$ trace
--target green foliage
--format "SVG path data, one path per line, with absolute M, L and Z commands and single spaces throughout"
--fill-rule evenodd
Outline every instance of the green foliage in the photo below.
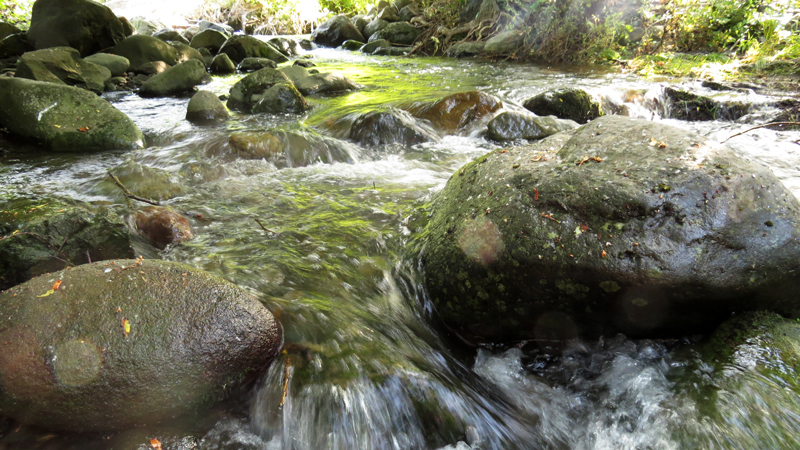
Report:
M 31 15 L 31 11 L 34 0 L 0 0 L 0 21 L 10 23 L 16 25 L 18 28 L 25 29 L 29 26 Z

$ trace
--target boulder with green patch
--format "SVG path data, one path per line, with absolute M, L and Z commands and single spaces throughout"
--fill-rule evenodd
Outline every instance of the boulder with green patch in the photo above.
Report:
M 244 77 L 231 88 L 229 97 L 227 101 L 227 107 L 231 109 L 249 113 L 262 97 L 266 91 L 277 84 L 290 84 L 291 82 L 287 76 L 280 71 L 270 68 L 263 68 Z
M 303 95 L 310 95 L 322 93 L 331 93 L 359 89 L 357 85 L 342 75 L 337 73 L 310 73 L 306 68 L 296 65 L 285 67 L 278 69 L 289 78 Z
M 57 431 L 104 432 L 172 421 L 179 416 L 199 414 L 245 381 L 258 375 L 278 352 L 282 343 L 281 328 L 268 309 L 246 291 L 218 277 L 182 264 L 157 260 L 134 260 L 128 259 L 87 264 L 36 278 L 0 294 L 0 341 L 15 343 L 0 354 L 0 411 L 21 422 Z
M 435 201 L 432 216 L 425 232 L 422 265 L 429 294 L 444 322 L 472 339 L 490 341 L 584 337 L 621 332 L 636 336 L 676 336 L 706 331 L 734 312 L 763 308 L 790 315 L 800 314 L 796 293 L 800 288 L 800 203 L 765 166 L 738 157 L 729 149 L 690 132 L 654 122 L 607 115 L 573 131 L 556 134 L 529 146 L 494 151 L 459 169 Z
M 106 48 L 114 46 L 125 38 L 123 26 L 121 22 L 113 12 L 107 7 L 91 0 L 38 0 L 33 4 L 30 28 L 26 37 L 36 49 L 67 46 L 77 49 L 82 56 L 87 56 Z
M 567 89 L 563 90 L 546 92 L 535 96 L 525 101 L 522 105 L 530 111 L 540 116 L 544 116 L 553 115 L 559 118 L 571 120 L 584 124 L 603 115 L 601 105 L 586 92 L 580 89 Z
M 172 46 L 165 42 L 151 36 L 137 34 L 127 38 L 106 52 L 124 57 L 129 60 L 130 66 L 134 70 L 145 64 L 150 62 L 161 61 L 171 66 L 179 63 L 179 52 Z
M 144 97 L 157 97 L 175 95 L 190 91 L 196 86 L 202 83 L 207 74 L 204 63 L 194 59 L 191 59 L 187 61 L 170 68 L 144 82 L 139 90 L 139 94 Z
M 562 131 L 577 128 L 578 124 L 575 121 L 559 119 L 553 116 L 548 116 L 542 117 L 510 111 L 502 113 L 491 120 L 488 124 L 488 130 L 487 135 L 491 138 L 500 141 L 509 141 L 519 139 L 535 140 L 544 138 Z
M 54 47 L 25 53 L 20 58 L 15 76 L 40 81 L 52 81 L 53 75 L 66 84 L 84 88 L 97 93 L 103 93 L 106 81 L 112 77 L 111 71 L 103 66 L 81 59 L 78 51 L 69 47 Z
M 288 61 L 287 57 L 269 43 L 261 41 L 251 36 L 241 35 L 235 35 L 228 39 L 219 50 L 219 53 L 224 53 L 228 55 L 232 61 L 238 64 L 247 57 L 262 57 L 270 59 L 278 63 L 282 63 Z
M 90 92 L 74 87 L 17 78 L 0 78 L 0 125 L 8 130 L 13 136 L 37 143 L 45 148 L 60 151 L 81 151 L 86 152 L 111 149 L 122 149 L 141 148 L 144 144 L 144 138 L 140 130 L 128 117 L 105 100 Z

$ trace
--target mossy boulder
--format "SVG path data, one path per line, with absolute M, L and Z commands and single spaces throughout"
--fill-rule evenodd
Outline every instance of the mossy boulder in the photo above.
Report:
M 407 22 L 396 22 L 387 24 L 383 29 L 376 32 L 369 37 L 370 41 L 384 39 L 396 45 L 412 45 L 421 33 L 421 31 L 409 23 Z
M 425 119 L 431 122 L 434 127 L 448 134 L 464 130 L 475 123 L 492 117 L 494 113 L 503 107 L 503 103 L 495 97 L 480 91 L 469 91 L 450 95 L 433 102 L 422 102 L 403 107 L 415 117 Z
M 18 421 L 53 430 L 73 432 L 103 432 L 168 421 L 176 417 L 202 412 L 245 380 L 258 374 L 278 352 L 282 343 L 281 328 L 272 315 L 258 300 L 242 289 L 222 279 L 185 265 L 166 261 L 128 259 L 87 264 L 36 278 L 0 294 L 0 342 L 8 342 L 0 356 L 0 411 Z
M 489 39 L 485 42 L 484 51 L 489 54 L 504 54 L 513 53 L 519 50 L 524 45 L 525 33 L 519 30 L 511 30 L 499 33 Z
M 1 40 L 8 36 L 13 34 L 17 34 L 22 33 L 20 29 L 13 25 L 5 22 L 0 22 L 0 40 Z
M 105 52 L 125 57 L 129 60 L 130 66 L 134 70 L 149 62 L 162 61 L 171 66 L 177 64 L 179 60 L 179 53 L 174 47 L 163 41 L 154 37 L 140 34 L 136 34 L 125 39 L 115 46 Z
M 469 57 L 473 57 L 481 54 L 484 50 L 485 43 L 479 42 L 466 42 L 462 43 L 458 43 L 449 47 L 445 53 L 445 56 L 458 58 Z
M 277 84 L 290 84 L 291 82 L 287 76 L 280 71 L 270 68 L 263 68 L 246 76 L 239 81 L 231 88 L 230 95 L 227 101 L 227 107 L 234 110 L 249 113 L 262 97 L 266 91 Z
M 104 91 L 106 81 L 112 77 L 111 71 L 103 66 L 81 59 L 78 51 L 69 47 L 56 47 L 25 53 L 20 58 L 15 76 L 40 81 L 50 81 L 52 74 L 66 84 L 87 89 L 99 94 Z
M 178 54 L 178 63 L 184 62 L 189 60 L 194 59 L 199 61 L 205 65 L 205 56 L 197 49 L 195 49 L 188 45 L 183 43 L 177 42 L 169 42 L 170 45 L 177 50 Z
M 348 17 L 344 15 L 336 15 L 317 28 L 312 34 L 311 38 L 314 43 L 322 46 L 335 48 L 339 46 L 344 42 L 348 40 L 355 40 L 363 43 L 367 40 L 355 26 L 353 25 Z
M 331 93 L 359 89 L 357 85 L 342 75 L 337 73 L 311 73 L 304 67 L 295 65 L 278 69 L 289 78 L 303 95 L 312 95 L 322 93 Z
M 124 76 L 127 71 L 130 67 L 130 63 L 127 58 L 118 55 L 114 55 L 106 53 L 98 53 L 84 58 L 85 61 L 107 68 L 110 72 L 112 77 L 117 77 Z
M 380 39 L 378 40 L 374 40 L 362 45 L 359 49 L 362 53 L 372 54 L 377 50 L 383 48 L 391 48 L 392 46 L 390 42 L 384 39 Z
M 227 54 L 221 53 L 213 58 L 213 59 L 209 65 L 209 71 L 214 74 L 230 74 L 236 72 L 236 67 Z
M 369 39 L 376 33 L 380 31 L 390 24 L 388 21 L 377 18 L 374 19 L 366 24 L 364 28 L 364 36 Z M 376 39 L 371 39 L 372 42 Z
M 276 130 L 261 132 L 238 132 L 230 135 L 228 143 L 234 155 L 242 159 L 265 159 L 280 167 L 301 167 L 316 163 L 354 162 L 359 151 L 352 144 L 309 131 L 305 132 Z
M 282 114 L 286 113 L 301 114 L 311 109 L 311 107 L 302 95 L 292 83 L 278 83 L 266 90 L 256 104 L 252 108 L 252 113 L 259 113 Z
M 144 82 L 139 90 L 139 94 L 144 97 L 158 97 L 175 95 L 190 91 L 196 86 L 203 83 L 206 73 L 205 65 L 201 62 L 195 59 L 191 59 L 168 69 Z
M 426 142 L 437 141 L 439 136 L 431 129 L 419 123 L 405 111 L 397 110 L 377 111 L 361 114 L 353 121 L 349 133 L 349 139 L 363 146 L 374 146 L 394 144 L 409 146 Z
M 107 7 L 90 0 L 38 0 L 33 4 L 30 28 L 26 37 L 36 49 L 67 46 L 77 49 L 81 56 L 87 56 L 109 47 L 113 47 L 125 38 L 123 25 L 114 13 Z
M 23 54 L 34 49 L 27 39 L 26 35 L 22 33 L 10 35 L 0 40 L 0 59 L 4 59 L 22 55 Z
M 237 69 L 242 72 L 251 72 L 260 70 L 266 68 L 276 69 L 277 63 L 267 58 L 253 58 L 245 58 L 238 64 Z
M 607 115 L 575 130 L 556 134 L 532 145 L 492 152 L 458 170 L 436 200 L 424 235 L 425 249 L 422 255 L 425 284 L 443 321 L 472 339 L 491 341 L 584 337 L 621 332 L 635 336 L 677 336 L 709 330 L 733 312 L 764 309 L 795 316 L 800 312 L 800 278 L 795 275 L 800 267 L 800 203 L 765 166 L 739 158 L 729 149 L 690 132 L 654 122 Z
M 268 40 L 268 42 L 275 48 L 281 52 L 286 56 L 297 56 L 299 53 L 299 46 L 298 42 L 294 39 L 283 37 L 276 37 Z
M 35 142 L 48 149 L 63 151 L 93 151 L 111 149 L 141 148 L 144 144 L 144 137 L 136 125 L 125 115 L 105 100 L 90 92 L 74 87 L 17 78 L 0 78 L 0 126 L 4 127 L 14 136 Z
M 719 101 L 687 91 L 667 86 L 664 90 L 664 97 L 665 103 L 662 107 L 662 113 L 666 117 L 689 121 L 711 121 L 716 120 L 735 121 L 749 112 L 749 105 L 741 102 L 731 102 Z
M 210 29 L 202 30 L 192 38 L 190 46 L 197 49 L 204 48 L 208 49 L 212 54 L 216 54 L 229 37 L 224 34 L 216 30 Z
M 509 141 L 519 139 L 535 140 L 544 138 L 562 131 L 576 128 L 579 126 L 575 121 L 559 119 L 553 116 L 548 116 L 542 117 L 510 111 L 499 114 L 488 123 L 488 137 L 500 141 Z
M 288 58 L 277 49 L 270 44 L 253 37 L 244 35 L 235 35 L 228 39 L 220 48 L 219 53 L 224 53 L 228 55 L 232 61 L 238 64 L 247 57 L 262 57 L 270 59 L 278 63 L 288 62 Z
M 230 116 L 226 107 L 216 95 L 209 91 L 198 91 L 191 99 L 188 104 L 186 118 L 190 122 L 202 124 L 220 122 L 227 120 Z
M 523 104 L 524 107 L 535 114 L 541 116 L 553 115 L 559 118 L 564 119 L 572 120 L 580 124 L 584 124 L 603 115 L 601 105 L 586 92 L 580 89 L 565 89 L 567 90 L 552 91 L 539 94 L 527 100 Z
M 151 35 L 166 42 L 172 41 L 188 45 L 191 42 L 185 38 L 181 33 L 175 30 L 171 29 L 162 29 Z
M 0 291 L 42 274 L 63 269 L 67 266 L 102 260 L 133 257 L 134 253 L 128 228 L 122 219 L 110 209 L 104 208 L 97 209 L 78 202 L 69 202 L 52 198 L 33 200 L 21 199 L 0 204 L 0 237 L 6 237 L 0 241 Z

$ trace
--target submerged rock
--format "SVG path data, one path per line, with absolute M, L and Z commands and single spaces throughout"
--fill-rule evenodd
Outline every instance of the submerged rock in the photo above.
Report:
M 314 133 L 304 133 L 289 131 L 274 130 L 261 133 L 251 132 L 234 133 L 229 138 L 229 144 L 239 158 L 248 159 L 265 159 L 280 167 L 298 167 L 305 166 L 315 163 L 354 162 L 358 151 L 351 144 Z
M 262 97 L 265 92 L 276 84 L 290 84 L 291 82 L 287 76 L 283 72 L 269 68 L 264 68 L 244 77 L 231 88 L 230 95 L 227 102 L 227 107 L 231 109 L 249 113 Z
M 546 92 L 535 96 L 525 101 L 522 105 L 530 111 L 540 116 L 544 116 L 553 115 L 562 119 L 572 120 L 581 124 L 584 124 L 603 115 L 602 109 L 599 103 L 593 99 L 588 93 L 580 89 L 566 89 L 566 90 Z
M 406 111 L 378 111 L 363 114 L 357 117 L 350 128 L 349 139 L 363 146 L 371 146 L 386 145 L 396 143 L 408 146 L 438 140 L 436 133 L 431 129 L 426 128 L 416 122 Z
M 228 110 L 218 97 L 214 93 L 207 91 L 199 91 L 193 96 L 189 102 L 187 109 L 186 119 L 191 122 L 199 124 L 221 122 L 227 120 L 229 116 Z
M 36 278 L 0 294 L 0 340 L 14 342 L 0 353 L 0 407 L 4 414 L 23 422 L 47 429 L 72 432 L 103 432 L 168 421 L 178 416 L 202 412 L 244 381 L 257 375 L 280 350 L 283 333 L 271 313 L 255 298 L 242 289 L 222 279 L 185 265 L 166 261 L 140 259 L 91 263 Z
M 171 244 L 175 244 L 192 239 L 194 236 L 191 226 L 186 218 L 176 212 L 168 207 L 162 207 L 152 206 L 136 211 L 135 215 L 135 223 L 139 234 L 149 241 L 153 245 L 159 249 L 163 249 Z
M 178 64 L 179 53 L 175 48 L 165 42 L 151 36 L 141 35 L 133 35 L 107 51 L 109 53 L 125 57 L 129 60 L 131 68 L 135 70 L 146 63 L 150 62 L 161 61 L 171 66 Z
M 437 128 L 447 133 L 462 131 L 472 123 L 489 117 L 495 112 L 503 107 L 502 102 L 494 97 L 479 91 L 470 91 L 450 95 L 434 102 L 417 103 L 404 108 L 416 117 L 428 120 Z
M 274 69 L 277 67 L 277 63 L 267 58 L 245 58 L 238 64 L 237 69 L 242 72 L 251 72 L 266 68 L 270 68 Z
M 100 65 L 94 64 L 80 58 L 78 51 L 69 47 L 56 47 L 25 53 L 20 58 L 15 76 L 40 81 L 52 81 L 52 75 L 66 84 L 88 89 L 99 94 L 104 91 L 106 81 L 112 77 L 110 70 Z
M 556 134 L 533 145 L 492 152 L 457 171 L 437 199 L 426 232 L 426 247 L 422 257 L 426 287 L 443 321 L 472 339 L 492 341 L 585 337 L 620 332 L 637 336 L 678 336 L 707 330 L 734 312 L 763 308 L 794 315 L 800 314 L 800 303 L 796 298 L 800 279 L 794 275 L 800 266 L 800 204 L 766 167 L 736 157 L 732 151 L 690 132 L 657 123 L 608 115 L 574 131 Z
M 278 83 L 266 90 L 256 104 L 252 108 L 252 113 L 264 113 L 279 114 L 288 113 L 301 114 L 311 109 L 311 107 L 295 86 L 291 83 Z
M 544 138 L 562 131 L 576 128 L 580 125 L 571 120 L 564 120 L 551 116 L 540 117 L 529 114 L 525 114 L 517 112 L 504 112 L 494 118 L 489 122 L 487 135 L 491 138 L 500 141 L 507 141 L 519 139 L 535 140 Z
M 94 261 L 133 257 L 134 253 L 128 228 L 122 219 L 108 208 L 91 209 L 89 205 L 51 198 L 38 200 L 18 200 L 0 204 L 0 236 L 16 235 L 0 240 L 0 291 L 45 273 L 58 271 L 67 267 Z
M 30 28 L 27 35 L 28 39 L 36 49 L 67 46 L 78 50 L 81 56 L 87 56 L 109 47 L 115 46 L 125 38 L 123 25 L 114 13 L 107 7 L 96 2 L 88 0 L 38 0 L 33 4 Z
M 664 112 L 666 117 L 689 121 L 705 121 L 720 120 L 733 121 L 745 115 L 749 112 L 749 106 L 740 102 L 720 102 L 708 97 L 701 96 L 690 92 L 670 87 L 666 87 L 664 91 L 666 103 Z
M 259 40 L 251 36 L 239 35 L 235 35 L 228 39 L 219 50 L 219 53 L 225 53 L 237 64 L 246 58 L 253 57 L 261 57 L 270 59 L 278 63 L 288 62 L 288 58 L 270 44 Z
M 144 97 L 155 97 L 175 95 L 190 91 L 196 86 L 203 83 L 206 73 L 205 65 L 199 61 L 192 59 L 168 69 L 144 82 L 139 90 L 139 94 Z
M 54 150 L 77 151 L 93 151 L 111 149 L 141 148 L 144 144 L 144 137 L 136 125 L 124 114 L 96 95 L 78 88 L 17 78 L 0 78 L 0 125 L 8 130 L 12 135 L 36 142 L 46 148 Z
M 366 40 L 359 30 L 353 25 L 347 16 L 341 15 L 337 15 L 328 20 L 313 32 L 311 38 L 314 43 L 322 46 L 335 48 L 339 46 L 344 42 L 348 40 L 353 40 L 361 42 L 366 42 Z
M 330 93 L 358 89 L 357 85 L 342 75 L 337 73 L 311 73 L 305 68 L 297 65 L 280 68 L 279 71 L 285 74 L 294 84 L 303 95 L 312 95 L 322 93 Z

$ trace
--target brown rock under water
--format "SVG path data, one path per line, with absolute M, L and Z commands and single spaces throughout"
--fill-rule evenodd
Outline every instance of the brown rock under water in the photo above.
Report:
M 153 206 L 137 211 L 135 216 L 137 231 L 152 244 L 161 249 L 165 248 L 169 244 L 182 242 L 192 239 L 194 236 L 190 225 L 186 218 L 167 207 L 157 207 Z

